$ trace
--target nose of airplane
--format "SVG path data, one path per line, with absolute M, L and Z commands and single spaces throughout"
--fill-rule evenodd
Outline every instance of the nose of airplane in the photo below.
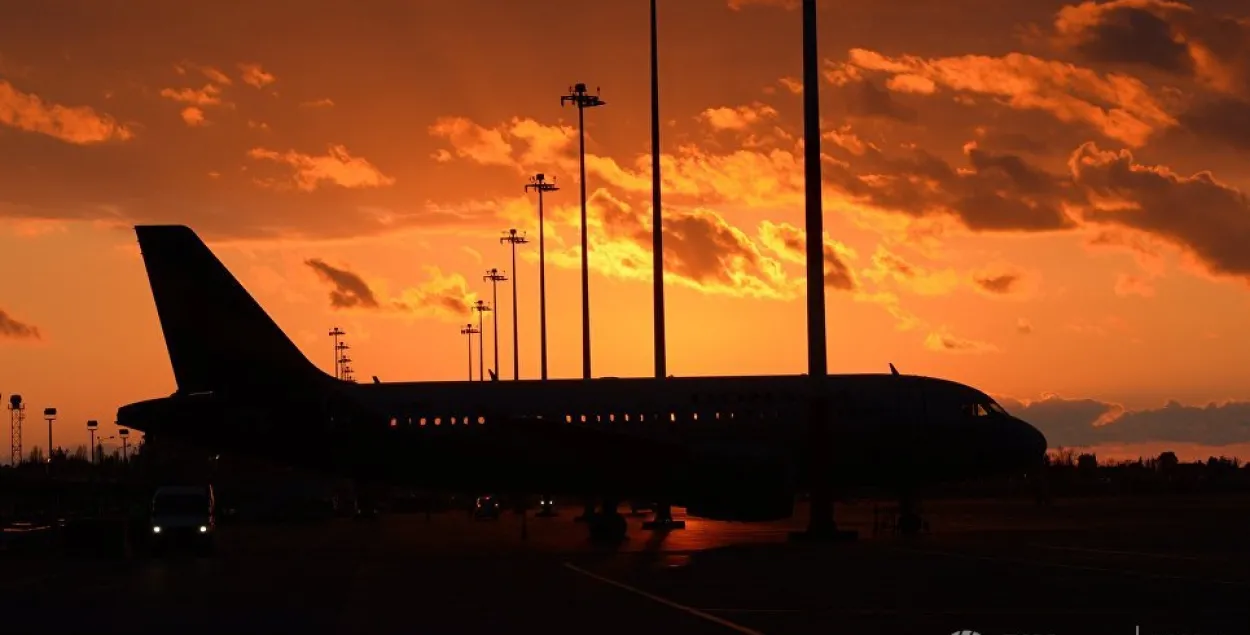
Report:
M 1042 462 L 1048 447 L 1047 440 L 1042 432 L 1032 425 L 1016 417 L 1015 422 L 1017 429 L 1017 442 L 1023 458 L 1030 463 L 1037 464 Z

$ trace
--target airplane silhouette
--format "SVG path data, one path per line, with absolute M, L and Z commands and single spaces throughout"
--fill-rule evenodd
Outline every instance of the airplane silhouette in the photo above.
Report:
M 336 379 L 312 364 L 191 229 L 184 226 L 136 226 L 136 232 L 177 385 L 175 394 L 120 407 L 118 425 L 144 431 L 150 441 L 166 438 L 214 452 L 248 454 L 367 481 L 405 484 L 454 492 L 535 493 L 659 501 L 686 508 L 689 516 L 759 522 L 792 516 L 796 494 L 807 489 L 806 413 L 812 382 L 805 375 L 771 376 L 632 378 L 354 383 Z M 1047 444 L 1039 430 L 1008 413 L 983 391 L 949 380 L 901 374 L 890 364 L 891 373 L 829 375 L 823 384 L 832 426 L 832 477 L 837 486 L 886 488 L 909 500 L 916 489 L 929 484 L 1024 471 L 1041 463 Z

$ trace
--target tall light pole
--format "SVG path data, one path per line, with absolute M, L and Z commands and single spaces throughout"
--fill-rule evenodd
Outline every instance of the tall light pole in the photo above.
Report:
M 811 381 L 809 411 L 809 463 L 810 507 L 807 534 L 814 538 L 833 538 L 841 535 L 834 521 L 831 482 L 832 438 L 824 394 L 827 371 L 826 309 L 825 305 L 820 113 L 819 108 L 819 66 L 816 0 L 802 0 L 802 32 L 805 195 L 806 269 L 808 352 L 808 374 Z
M 93 464 L 96 462 L 95 455 L 96 457 L 95 435 L 98 425 L 98 420 L 89 420 L 87 423 L 87 427 L 90 435 L 91 449 L 90 457 Z
M 532 189 L 538 192 L 538 217 L 540 261 L 540 361 L 541 379 L 546 380 L 548 376 L 547 365 L 547 338 L 545 294 L 545 254 L 544 231 L 544 193 L 559 190 L 554 181 L 546 182 L 544 173 L 537 173 L 525 187 L 527 192 Z M 513 266 L 515 275 L 515 263 Z
M 607 104 L 597 95 L 588 94 L 585 83 L 579 83 L 570 89 L 570 94 L 561 97 L 561 105 L 572 102 L 578 109 L 580 180 L 579 178 L 581 210 L 580 215 L 581 239 L 581 263 L 583 378 L 587 379 L 591 378 L 590 318 L 588 272 L 588 239 L 584 130 L 584 109 Z
M 492 310 L 491 306 L 481 300 L 477 300 L 471 308 L 478 313 L 479 317 L 478 334 L 482 333 L 484 326 L 483 321 L 484 313 Z M 484 381 L 484 350 L 483 343 L 484 337 L 479 336 L 479 381 Z
M 513 274 L 513 300 L 512 304 L 513 310 L 513 352 L 514 380 L 519 379 L 519 364 L 518 319 L 516 251 L 517 245 L 528 244 L 528 239 L 522 234 L 518 234 L 517 229 L 510 229 L 506 235 L 500 239 L 501 244 L 510 242 Z
M 468 380 L 472 382 L 472 335 L 476 333 L 480 333 L 480 329 L 475 329 L 471 323 L 467 323 L 465 327 L 460 329 L 460 333 L 467 336 L 468 344 Z
M 509 280 L 504 274 L 496 269 L 492 268 L 483 276 L 483 280 L 491 282 L 492 290 L 492 305 L 497 307 L 497 283 L 503 281 Z M 498 321 L 498 313 L 496 310 L 493 317 L 494 321 L 493 329 L 494 341 L 494 372 L 497 377 L 499 371 L 499 344 Z M 514 324 L 515 322 L 515 281 L 514 283 Z
M 44 417 L 47 422 L 48 428 L 48 451 L 46 461 L 49 472 L 52 458 L 53 444 L 52 424 L 56 417 L 57 413 L 57 409 L 53 407 L 49 407 L 44 409 Z
M 334 346 L 334 375 L 336 379 L 340 378 L 339 367 L 340 369 L 340 364 L 339 359 L 342 354 L 339 347 L 339 338 L 347 333 L 337 326 L 336 326 L 327 334 L 333 338 Z
M 121 437 L 123 448 L 122 446 L 123 454 L 123 463 L 128 462 L 128 445 L 129 429 L 125 428 L 121 428 L 118 433 Z
M 655 377 L 662 379 L 666 377 L 666 346 L 663 265 L 662 209 L 661 198 L 661 163 L 659 101 L 657 9 L 655 0 L 650 0 L 651 111 L 652 196 L 653 272 L 654 353 Z

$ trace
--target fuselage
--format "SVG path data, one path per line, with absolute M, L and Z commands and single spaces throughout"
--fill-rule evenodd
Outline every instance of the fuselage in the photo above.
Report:
M 807 472 L 809 400 L 816 391 L 829 426 L 834 479 L 840 484 L 882 486 L 961 479 L 982 474 L 1023 469 L 1041 459 L 1047 444 L 1035 428 L 1006 413 L 986 393 L 952 381 L 909 375 L 861 374 L 827 376 L 818 385 L 806 376 L 772 376 L 468 382 L 419 382 L 356 384 L 327 378 L 317 386 L 251 394 L 175 395 L 160 415 L 169 425 L 161 426 L 137 404 L 118 413 L 122 425 L 178 436 L 190 435 L 218 448 L 245 433 L 248 448 L 292 448 L 292 459 L 389 480 L 444 484 L 485 480 L 512 473 L 514 481 L 542 480 L 543 466 L 561 466 L 584 475 L 612 462 L 603 452 L 623 452 L 644 463 L 651 456 L 686 462 L 703 457 L 731 460 L 774 460 L 792 467 L 797 486 L 803 486 Z M 188 421 L 211 411 L 220 414 L 199 426 Z M 559 492 L 572 484 L 539 483 Z M 336 450 L 362 459 L 354 461 L 334 457 Z M 643 477 L 634 478 L 637 487 L 654 487 Z

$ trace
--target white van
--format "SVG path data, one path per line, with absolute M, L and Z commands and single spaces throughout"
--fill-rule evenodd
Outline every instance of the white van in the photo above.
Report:
M 151 524 L 152 536 L 156 545 L 162 547 L 174 544 L 184 544 L 209 549 L 213 547 L 216 526 L 214 493 L 211 485 L 201 486 L 167 486 L 158 488 L 153 497 L 151 513 Z

